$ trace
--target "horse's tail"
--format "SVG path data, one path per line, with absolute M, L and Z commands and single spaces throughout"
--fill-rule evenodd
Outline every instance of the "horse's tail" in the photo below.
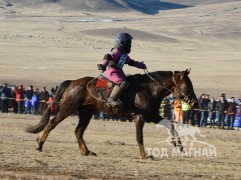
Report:
M 62 82 L 59 87 L 55 95 L 53 100 L 53 104 L 49 105 L 51 106 L 47 108 L 44 113 L 40 121 L 37 125 L 28 127 L 25 131 L 29 133 L 38 133 L 42 131 L 46 126 L 48 123 L 50 119 L 51 113 L 51 108 L 54 103 L 59 103 L 62 97 L 64 92 L 68 86 L 69 86 L 72 81 L 71 80 L 67 80 L 63 82 Z
M 59 87 L 55 95 L 53 100 L 55 104 L 56 103 L 59 103 L 63 95 L 63 94 L 72 81 L 71 80 L 67 80 L 63 82 L 62 82 Z

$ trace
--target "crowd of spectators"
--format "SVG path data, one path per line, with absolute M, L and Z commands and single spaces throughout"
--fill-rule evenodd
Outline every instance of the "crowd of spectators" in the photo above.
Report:
M 198 100 L 200 106 L 196 109 L 191 107 L 188 104 L 181 100 L 176 98 L 171 94 L 169 97 L 164 98 L 161 104 L 160 109 L 160 115 L 168 119 L 173 119 L 175 123 L 180 124 L 190 124 L 194 126 L 203 127 L 215 128 L 222 129 L 234 129 L 234 125 L 235 117 L 241 116 L 241 99 L 236 100 L 232 96 L 228 101 L 225 94 L 221 94 L 219 100 L 216 100 L 212 97 L 210 98 L 209 94 L 202 94 Z
M 172 94 L 162 100 L 160 107 L 160 115 L 165 118 L 172 120 L 178 124 L 190 124 L 194 126 L 205 127 L 209 126 L 211 128 L 225 129 L 225 125 L 227 129 L 234 129 L 234 121 L 237 114 L 241 115 L 241 99 L 236 100 L 232 96 L 228 101 L 225 94 L 221 94 L 221 95 L 218 101 L 211 97 L 207 94 L 202 94 L 198 100 L 199 102 L 199 108 L 196 109 L 191 107 L 183 101 L 177 98 Z M 42 115 L 47 107 L 53 102 L 53 98 L 56 92 L 57 92 L 58 86 L 55 86 L 51 88 L 50 92 L 47 91 L 45 85 L 40 92 L 39 88 L 34 88 L 31 84 L 29 87 L 25 87 L 21 84 L 12 86 L 10 86 L 6 83 L 2 86 L 0 86 L 0 110 L 4 113 L 8 113 L 10 107 L 14 113 L 19 114 L 23 114 Z M 94 115 L 94 119 L 112 120 L 131 121 L 131 118 L 127 117 L 120 117 L 110 116 L 101 112 L 96 112 Z M 53 115 L 57 113 L 59 107 L 55 105 L 51 107 L 51 112 Z M 238 106 L 240 108 L 235 108 Z
M 27 88 L 23 86 L 23 84 L 16 85 L 10 86 L 6 83 L 1 87 L 0 88 L 0 108 L 3 114 L 4 113 L 8 113 L 10 108 L 12 108 L 14 113 L 19 114 L 33 114 L 31 115 L 43 114 L 43 113 L 49 104 L 50 105 L 53 101 L 53 97 L 55 94 L 58 88 L 58 86 L 54 86 L 49 93 L 44 86 L 40 92 L 39 88 L 35 88 L 31 85 Z M 52 114 L 56 113 L 57 109 L 57 108 L 53 106 L 51 110 Z

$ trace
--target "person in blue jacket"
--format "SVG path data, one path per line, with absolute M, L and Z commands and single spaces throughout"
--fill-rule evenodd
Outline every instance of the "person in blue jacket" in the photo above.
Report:
M 25 98 L 24 101 L 24 105 L 25 109 L 24 114 L 31 114 L 31 103 L 29 99 L 27 98 Z
M 38 106 L 39 100 L 38 96 L 36 92 L 33 92 L 33 95 L 31 101 L 31 112 L 33 115 L 37 115 Z

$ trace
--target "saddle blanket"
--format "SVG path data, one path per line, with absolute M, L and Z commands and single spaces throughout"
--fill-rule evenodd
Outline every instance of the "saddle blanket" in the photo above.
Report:
M 102 99 L 103 99 L 107 100 L 110 95 L 111 92 L 115 84 L 109 80 L 109 79 L 102 75 L 101 75 L 97 78 L 95 86 L 96 88 L 96 92 L 98 96 Z

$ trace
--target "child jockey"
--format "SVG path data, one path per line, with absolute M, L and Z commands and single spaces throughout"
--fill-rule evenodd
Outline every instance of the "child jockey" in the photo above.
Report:
M 115 83 L 115 85 L 107 101 L 107 105 L 112 106 L 116 106 L 121 105 L 120 101 L 118 101 L 118 100 L 123 92 L 124 91 L 130 86 L 129 82 L 126 80 L 126 76 L 123 71 L 123 68 L 124 64 L 128 64 L 130 66 L 134 66 L 141 69 L 146 69 L 146 65 L 143 62 L 135 61 L 128 56 L 128 55 L 131 51 L 132 36 L 130 34 L 126 33 L 120 33 L 115 37 L 116 45 L 111 49 L 110 53 L 109 53 L 104 56 L 103 63 L 97 65 L 98 69 L 102 72 L 106 71 L 106 75 L 108 79 L 114 83 Z

